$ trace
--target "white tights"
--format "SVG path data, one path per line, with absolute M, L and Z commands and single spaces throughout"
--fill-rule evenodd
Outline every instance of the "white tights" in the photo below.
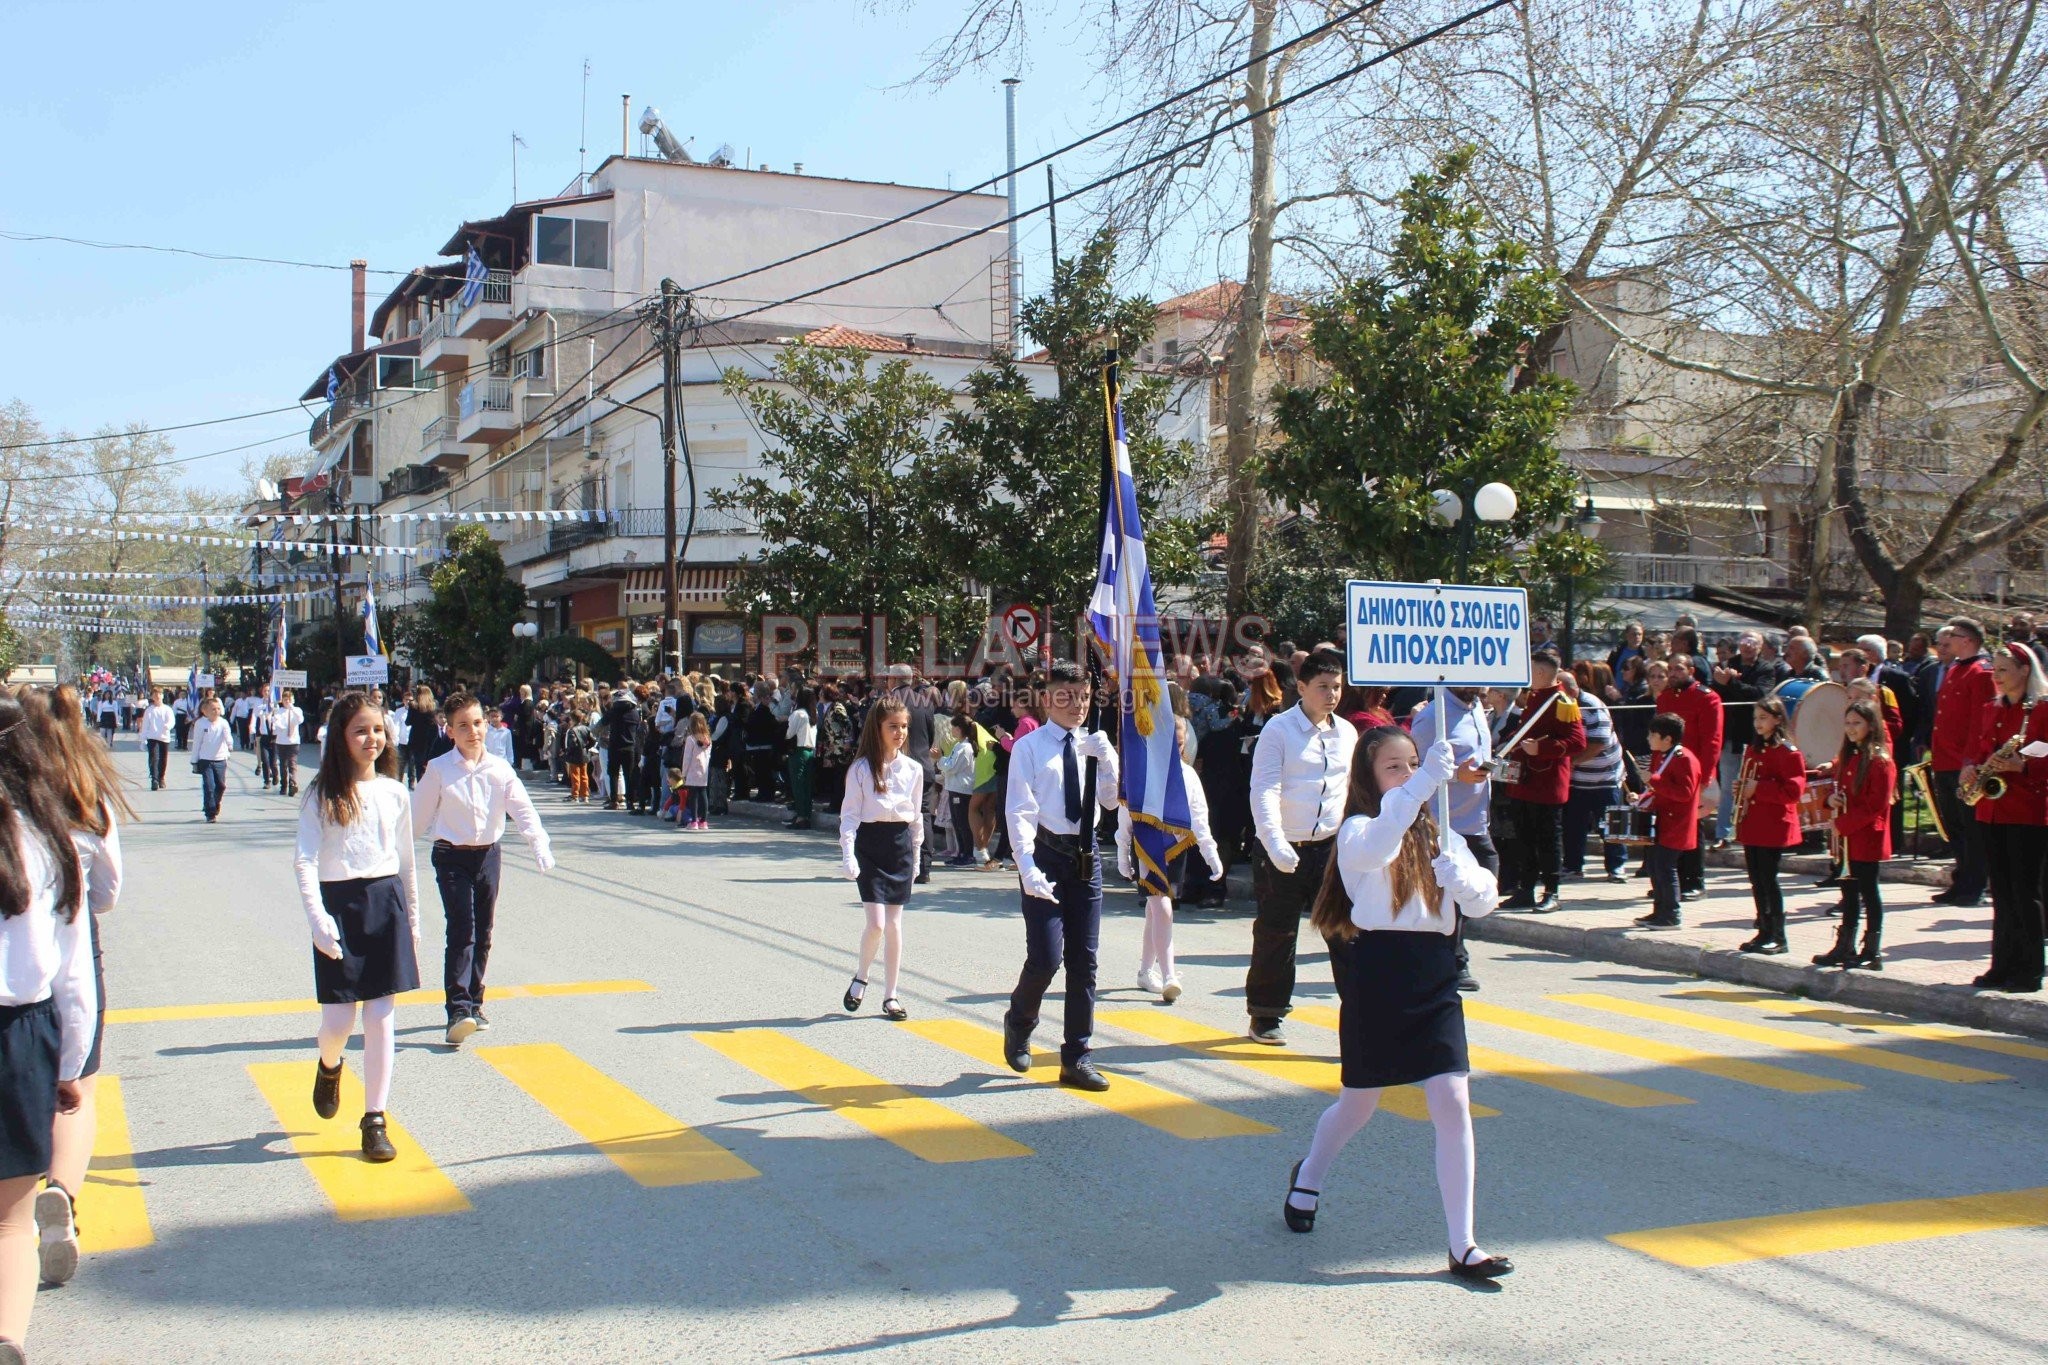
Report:
M 395 1050 L 394 997 L 385 996 L 362 1003 L 363 1053 L 367 1112 L 380 1113 L 387 1108 Z M 318 1035 L 319 1056 L 322 1064 L 330 1068 L 340 1064 L 346 1042 L 354 1028 L 356 1007 L 353 1003 L 322 1004 L 322 1019 Z
M 883 954 L 885 977 L 884 1000 L 897 998 L 903 950 L 902 906 L 864 903 L 865 923 L 855 977 L 866 980 L 879 947 Z
M 1141 972 L 1157 965 L 1163 978 L 1172 979 L 1176 974 L 1173 946 L 1173 906 L 1171 897 L 1152 895 L 1145 900 L 1145 922 L 1139 967 Z
M 1445 1216 L 1449 1249 L 1461 1259 L 1475 1260 L 1474 1219 L 1475 1149 L 1471 1120 L 1468 1073 L 1449 1073 L 1430 1077 L 1421 1084 L 1435 1132 L 1436 1173 Z M 1345 1087 L 1319 1120 L 1308 1155 L 1304 1158 L 1295 1184 L 1306 1190 L 1319 1191 L 1335 1158 L 1349 1140 L 1364 1127 L 1377 1108 L 1381 1090 Z M 1301 1209 L 1314 1209 L 1316 1196 L 1290 1195 L 1289 1202 Z

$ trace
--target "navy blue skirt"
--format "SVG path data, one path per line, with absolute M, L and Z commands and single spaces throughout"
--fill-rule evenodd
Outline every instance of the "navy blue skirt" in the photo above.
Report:
M 1415 1083 L 1437 1075 L 1469 1071 L 1464 1018 L 1457 985 L 1458 975 L 1454 938 L 1438 932 L 1364 931 L 1350 941 L 1340 959 L 1345 978 L 1341 988 L 1340 1033 L 1342 1084 L 1348 1088 L 1376 1088 Z
M 899 905 L 906 904 L 911 894 L 916 869 L 913 857 L 910 826 L 907 822 L 863 822 L 856 833 L 855 854 L 860 871 L 856 884 L 863 904 Z
M 23 1006 L 0 1006 L 0 1180 L 46 1175 L 50 1167 L 62 1030 L 53 1000 L 46 1000 Z
M 397 874 L 383 877 L 320 882 L 323 906 L 338 926 L 344 956 L 335 960 L 313 949 L 317 1000 L 323 1004 L 368 1001 L 418 988 L 419 976 L 402 884 Z

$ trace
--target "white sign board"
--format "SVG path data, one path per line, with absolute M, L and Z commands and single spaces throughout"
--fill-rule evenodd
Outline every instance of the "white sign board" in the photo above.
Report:
M 307 687 L 307 676 L 304 669 L 273 669 L 269 678 L 273 685 L 284 688 L 301 689 Z
M 1347 675 L 1353 685 L 1425 685 L 1526 687 L 1530 680 L 1529 615 L 1525 590 L 1513 588 L 1351 581 L 1346 583 Z
M 1007 638 L 1020 649 L 1029 649 L 1037 642 L 1040 632 L 1039 614 L 1028 604 L 1017 604 L 1009 607 L 1002 613 L 1002 625 Z
M 215 674 L 208 672 L 198 672 L 194 679 L 194 685 L 200 690 L 217 687 Z
M 381 684 L 389 682 L 389 662 L 382 654 L 346 656 L 345 680 L 348 685 L 369 684 Z

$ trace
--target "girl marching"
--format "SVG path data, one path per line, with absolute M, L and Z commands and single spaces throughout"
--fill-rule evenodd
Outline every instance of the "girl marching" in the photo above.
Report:
M 360 1122 L 362 1155 L 370 1162 L 389 1162 L 397 1155 L 386 1132 L 385 1115 L 394 1057 L 394 995 L 418 987 L 418 906 L 410 800 L 399 774 L 398 752 L 390 745 L 381 708 L 360 692 L 348 692 L 335 702 L 319 769 L 301 804 L 295 867 L 314 947 L 316 994 L 322 1009 L 312 1106 L 322 1119 L 332 1119 L 339 1109 L 342 1054 L 361 1003 L 366 1110 Z
M 1172 895 L 1145 895 L 1145 923 L 1137 981 L 1140 990 L 1159 996 L 1171 1006 L 1184 991 L 1177 973 L 1173 949 L 1173 904 L 1184 893 L 1188 857 L 1185 850 L 1169 859 L 1165 872 Z M 1215 881 L 1223 879 L 1224 867 L 1210 828 L 1206 797 L 1198 775 L 1185 759 L 1188 752 L 1187 721 L 1175 718 L 1191 827 L 1195 845 Z M 1131 822 L 1127 806 L 1118 808 L 1117 846 L 1119 869 L 1127 880 L 1138 880 L 1133 864 Z
M 1813 965 L 1882 970 L 1881 944 L 1883 908 L 1878 885 L 1879 864 L 1890 855 L 1889 811 L 1896 783 L 1896 767 L 1886 744 L 1886 732 L 1878 705 L 1866 699 L 1851 703 L 1845 715 L 1843 746 L 1831 769 L 1836 782 L 1834 829 L 1842 838 L 1849 867 L 1836 943 L 1828 952 L 1814 956 Z M 1860 949 L 1854 943 L 1860 912 L 1868 915 Z
M 1768 695 L 1753 706 L 1754 741 L 1745 751 L 1736 796 L 1735 839 L 1744 849 L 1745 863 L 1755 908 L 1755 935 L 1739 947 L 1744 952 L 1779 956 L 1787 951 L 1783 894 L 1778 880 L 1780 864 L 1786 850 L 1798 847 L 1803 838 L 1798 807 L 1805 788 L 1804 760 L 1789 739 L 1789 722 L 1783 701 Z
M 1475 1159 L 1468 1086 L 1469 1066 L 1453 936 L 1461 914 L 1479 918 L 1493 911 L 1498 899 L 1496 879 L 1474 859 L 1456 830 L 1439 829 L 1429 810 L 1430 799 L 1457 769 L 1451 746 L 1441 740 L 1421 757 L 1406 731 L 1382 726 L 1362 735 L 1352 760 L 1345 813 L 1311 918 L 1324 937 L 1348 940 L 1340 1017 L 1342 1092 L 1318 1122 L 1311 1148 L 1292 1173 L 1282 1214 L 1289 1229 L 1306 1234 L 1314 1225 L 1323 1180 L 1340 1149 L 1372 1116 L 1384 1087 L 1421 1082 L 1435 1132 L 1437 1178 L 1448 1232 L 1450 1272 L 1464 1279 L 1485 1280 L 1508 1274 L 1513 1264 L 1479 1249 L 1472 1232 Z
M 2018 993 L 2039 992 L 2043 983 L 2043 872 L 2048 853 L 2048 836 L 2041 827 L 2048 816 L 2048 758 L 2026 756 L 2024 750 L 2048 737 L 2048 679 L 2037 656 L 2022 643 L 2009 641 L 1993 658 L 1994 699 L 1985 704 L 1976 728 L 1971 765 L 1960 774 L 1960 786 L 1982 794 L 1974 804 L 1974 818 L 1984 843 L 1993 903 L 1991 956 L 1988 970 L 1972 982 L 1977 988 Z
M 903 948 L 902 911 L 910 895 L 923 837 L 922 802 L 924 775 L 921 765 L 903 752 L 909 731 L 909 713 L 903 702 L 887 696 L 874 702 L 867 712 L 854 759 L 847 772 L 840 817 L 840 837 L 844 875 L 857 883 L 866 919 L 855 972 L 841 1003 L 850 1014 L 860 1009 L 877 948 L 883 952 L 885 974 L 884 1017 L 899 1021 L 909 1017 L 897 996 Z

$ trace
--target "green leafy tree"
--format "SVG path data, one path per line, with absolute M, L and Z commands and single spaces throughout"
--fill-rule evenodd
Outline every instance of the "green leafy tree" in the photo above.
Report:
M 1521 372 L 1541 334 L 1567 315 L 1551 271 L 1533 268 L 1521 243 L 1487 239 L 1483 213 L 1463 186 L 1473 153 L 1464 148 L 1413 179 L 1397 199 L 1403 219 L 1383 271 L 1344 281 L 1312 311 L 1311 344 L 1323 376 L 1313 385 L 1279 390 L 1274 411 L 1284 441 L 1269 453 L 1262 478 L 1269 497 L 1316 518 L 1343 562 L 1398 582 L 1457 578 L 1461 536 L 1431 518 L 1431 491 L 1448 488 L 1469 505 L 1477 487 L 1497 480 L 1516 491 L 1519 511 L 1509 524 L 1467 523 L 1468 582 L 1543 587 L 1561 571 L 1593 582 L 1604 561 L 1597 545 L 1566 526 L 1575 501 L 1576 477 L 1559 455 L 1555 437 L 1573 399 L 1573 385 L 1555 374 Z
M 900 622 L 928 613 L 940 619 L 942 637 L 954 642 L 982 618 L 982 604 L 966 597 L 961 567 L 932 552 L 937 524 L 955 514 L 932 497 L 942 420 L 954 398 L 943 386 L 902 359 L 872 365 L 866 352 L 797 344 L 782 349 L 771 381 L 757 381 L 734 369 L 725 375 L 725 389 L 746 404 L 770 444 L 762 459 L 771 477 L 750 476 L 713 495 L 712 506 L 747 513 L 770 548 L 742 566 L 729 598 L 745 602 L 756 623 L 764 614 L 851 614 L 870 624 L 878 613 Z
M 16 664 L 20 642 L 20 638 L 7 623 L 4 612 L 0 612 L 0 679 L 4 679 Z
M 407 622 L 403 634 L 417 671 L 438 683 L 462 682 L 481 684 L 497 677 L 515 649 L 510 627 L 521 613 L 526 590 L 509 575 L 498 547 L 485 525 L 463 524 L 450 528 L 446 540 L 447 555 L 430 575 L 431 597 L 416 609 L 415 620 Z
M 1027 373 L 1008 355 L 999 355 L 965 382 L 971 405 L 948 421 L 950 444 L 939 489 L 952 512 L 927 529 L 947 558 L 1002 597 L 1048 606 L 1055 622 L 1069 621 L 1085 606 L 1096 576 L 1106 415 L 1101 373 L 1106 351 L 1115 345 L 1129 356 L 1153 336 L 1157 310 L 1148 298 L 1116 294 L 1116 238 L 1105 230 L 1096 234 L 1079 256 L 1056 263 L 1051 293 L 1026 302 L 1021 316 L 1026 335 L 1044 349 L 1057 374 L 1057 391 L 1049 396 L 1035 392 Z M 1161 496 L 1190 477 L 1196 454 L 1186 442 L 1168 443 L 1156 428 L 1174 387 L 1167 376 L 1140 373 L 1128 366 L 1122 370 L 1125 429 L 1155 587 L 1192 582 L 1202 566 L 1197 549 L 1205 529 L 1191 519 L 1161 514 Z
M 273 635 L 276 607 L 262 604 L 228 604 L 206 609 L 200 642 L 203 654 L 212 660 L 232 662 L 251 674 L 266 672 Z M 238 579 L 230 579 L 212 588 L 217 595 L 232 596 L 248 594 L 255 591 Z

